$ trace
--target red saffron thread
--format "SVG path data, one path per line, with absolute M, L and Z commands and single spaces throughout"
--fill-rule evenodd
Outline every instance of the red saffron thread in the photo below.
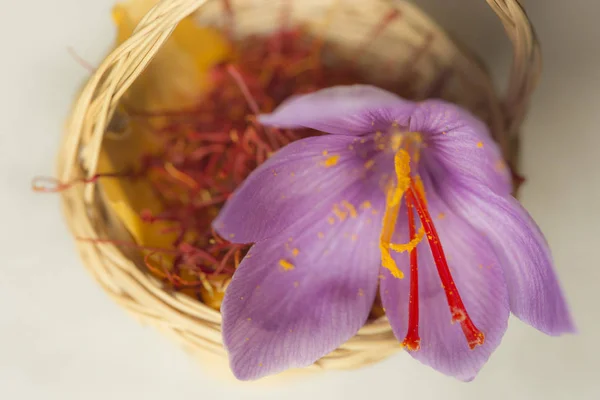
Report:
M 466 338 L 469 346 L 472 349 L 483 344 L 485 340 L 485 335 L 474 324 L 469 316 L 450 272 L 440 240 L 427 208 L 425 201 L 421 196 L 413 180 L 411 178 L 410 192 L 420 219 L 426 233 L 431 250 L 446 296 L 452 317 L 452 322 L 459 322 Z
M 410 281 L 409 304 L 409 309 L 408 328 L 405 338 L 402 343 L 402 346 L 411 351 L 418 351 L 420 348 L 419 323 L 419 295 L 418 272 L 418 267 L 417 250 L 415 246 L 410 252 Z M 406 199 L 409 233 L 409 240 L 413 240 L 416 236 L 416 232 L 414 216 L 414 199 L 411 191 L 406 192 Z

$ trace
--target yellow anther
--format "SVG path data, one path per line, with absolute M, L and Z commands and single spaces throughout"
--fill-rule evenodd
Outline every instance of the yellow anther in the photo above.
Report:
M 386 201 L 386 207 L 382 223 L 383 225 L 380 238 L 380 246 L 382 266 L 389 270 L 392 275 L 397 278 L 403 278 L 403 274 L 390 254 L 390 242 L 395 230 L 396 221 L 398 217 L 402 197 L 410 185 L 410 156 L 407 151 L 403 149 L 399 149 L 396 153 L 394 159 L 394 163 L 396 175 L 396 186 L 389 188 Z
M 421 178 L 417 175 L 414 179 L 415 184 L 417 191 L 421 198 L 425 203 L 427 206 L 427 198 L 426 200 L 424 185 Z
M 410 185 L 410 156 L 406 150 L 401 149 L 396 152 L 394 159 L 394 163 L 396 174 L 397 183 L 392 196 L 390 205 L 393 206 L 399 205 L 403 195 L 406 191 Z
M 396 252 L 409 252 L 413 250 L 422 240 L 425 232 L 423 227 L 421 227 L 413 239 L 407 243 L 401 244 L 390 243 L 390 249 Z
M 288 261 L 284 259 L 280 259 L 279 261 L 279 265 L 283 268 L 284 271 L 290 271 L 294 269 L 295 267 L 293 264 Z
M 334 155 L 329 157 L 320 164 L 327 168 L 330 167 L 334 166 L 338 163 L 340 156 L 338 155 Z
M 390 139 L 390 148 L 395 152 L 399 150 L 401 146 L 403 139 L 403 135 L 401 134 L 393 134 Z
M 344 206 L 348 211 L 351 218 L 356 218 L 357 216 L 357 212 L 355 208 L 352 204 L 345 200 L 341 202 L 342 206 Z

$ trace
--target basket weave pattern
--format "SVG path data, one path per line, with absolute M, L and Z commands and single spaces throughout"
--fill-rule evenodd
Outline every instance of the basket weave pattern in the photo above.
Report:
M 307 24 L 310 30 L 319 31 L 320 27 L 315 21 L 324 18 L 335 5 L 336 11 L 327 30 L 321 32 L 327 41 L 351 52 L 390 9 L 398 9 L 403 16 L 389 26 L 369 51 L 369 71 L 377 74 L 377 66 L 390 59 L 401 65 L 407 64 L 416 49 L 427 40 L 431 41 L 426 55 L 419 60 L 419 83 L 425 88 L 429 87 L 445 68 L 455 72 L 448 82 L 443 97 L 473 110 L 486 120 L 509 162 L 515 163 L 518 130 L 526 111 L 529 98 L 535 86 L 541 63 L 539 46 L 526 14 L 516 0 L 486 0 L 499 18 L 513 44 L 513 62 L 509 86 L 501 99 L 495 92 L 490 79 L 479 63 L 450 40 L 443 31 L 412 5 L 403 1 L 370 0 L 304 0 L 294 2 L 292 22 Z M 172 33 L 178 22 L 196 12 L 199 21 L 218 25 L 222 16 L 220 0 L 162 0 L 141 21 L 131 38 L 109 54 L 84 86 L 73 108 L 59 156 L 58 177 L 63 182 L 94 175 L 103 138 L 120 99 Z M 83 262 L 94 278 L 115 301 L 142 322 L 153 325 L 182 342 L 187 348 L 201 357 L 212 353 L 224 359 L 226 355 L 221 340 L 221 314 L 198 301 L 180 293 L 167 292 L 161 282 L 139 267 L 140 258 L 112 244 L 99 244 L 78 241 L 77 246 Z M 96 239 L 129 237 L 121 222 L 109 211 L 94 185 L 75 186 L 62 193 L 62 205 L 68 225 L 74 237 Z M 381 318 L 361 328 L 358 334 L 338 349 L 316 362 L 311 368 L 354 368 L 378 361 L 401 349 L 386 319 Z M 240 33 L 250 33 L 272 29 L 276 24 L 277 6 L 281 2 L 274 0 L 232 0 Z

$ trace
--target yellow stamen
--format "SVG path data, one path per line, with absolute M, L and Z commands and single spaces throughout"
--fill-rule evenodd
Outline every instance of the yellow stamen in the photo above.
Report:
M 421 178 L 418 175 L 414 177 L 415 185 L 418 193 L 421 197 L 427 206 L 427 198 L 426 200 L 424 185 Z
M 389 145 L 392 150 L 394 151 L 398 151 L 402 143 L 403 139 L 403 135 L 401 134 L 393 134 L 391 137 Z
M 390 254 L 390 242 L 395 230 L 396 221 L 398 217 L 402 197 L 410 185 L 410 156 L 407 151 L 403 149 L 399 149 L 394 156 L 394 163 L 397 181 L 396 186 L 389 189 L 387 194 L 386 205 L 380 239 L 381 260 L 383 267 L 387 268 L 395 278 L 403 278 L 403 274 Z
M 407 243 L 401 244 L 390 243 L 390 249 L 396 252 L 409 252 L 413 250 L 422 240 L 425 232 L 423 227 L 421 227 L 413 239 Z

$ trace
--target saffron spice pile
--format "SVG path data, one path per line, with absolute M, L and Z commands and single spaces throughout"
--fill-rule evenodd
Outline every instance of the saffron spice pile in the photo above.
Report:
M 154 150 L 143 155 L 137 171 L 123 171 L 117 179 L 147 181 L 160 202 L 160 212 L 153 212 L 148 209 L 138 210 L 142 223 L 150 225 L 160 223 L 168 227 L 160 231 L 170 242 L 169 248 L 154 248 L 138 246 L 144 253 L 145 264 L 151 273 L 165 282 L 172 289 L 195 297 L 218 310 L 226 285 L 250 246 L 230 243 L 227 237 L 221 238 L 211 229 L 211 224 L 228 198 L 250 173 L 273 153 L 292 141 L 319 133 L 310 129 L 290 131 L 263 127 L 255 120 L 257 114 L 271 111 L 290 96 L 311 92 L 330 86 L 365 82 L 365 78 L 347 62 L 326 63 L 321 56 L 326 48 L 322 41 L 309 35 L 301 29 L 278 30 L 269 36 L 252 36 L 232 43 L 234 61 L 220 64 L 210 70 L 211 90 L 199 98 L 196 106 L 180 110 L 169 110 L 149 112 L 123 107 L 130 121 L 144 126 L 144 131 L 150 133 Z M 326 56 L 330 61 L 335 53 L 329 48 Z M 399 86 L 390 83 L 387 88 Z M 382 315 L 374 310 L 374 316 Z

